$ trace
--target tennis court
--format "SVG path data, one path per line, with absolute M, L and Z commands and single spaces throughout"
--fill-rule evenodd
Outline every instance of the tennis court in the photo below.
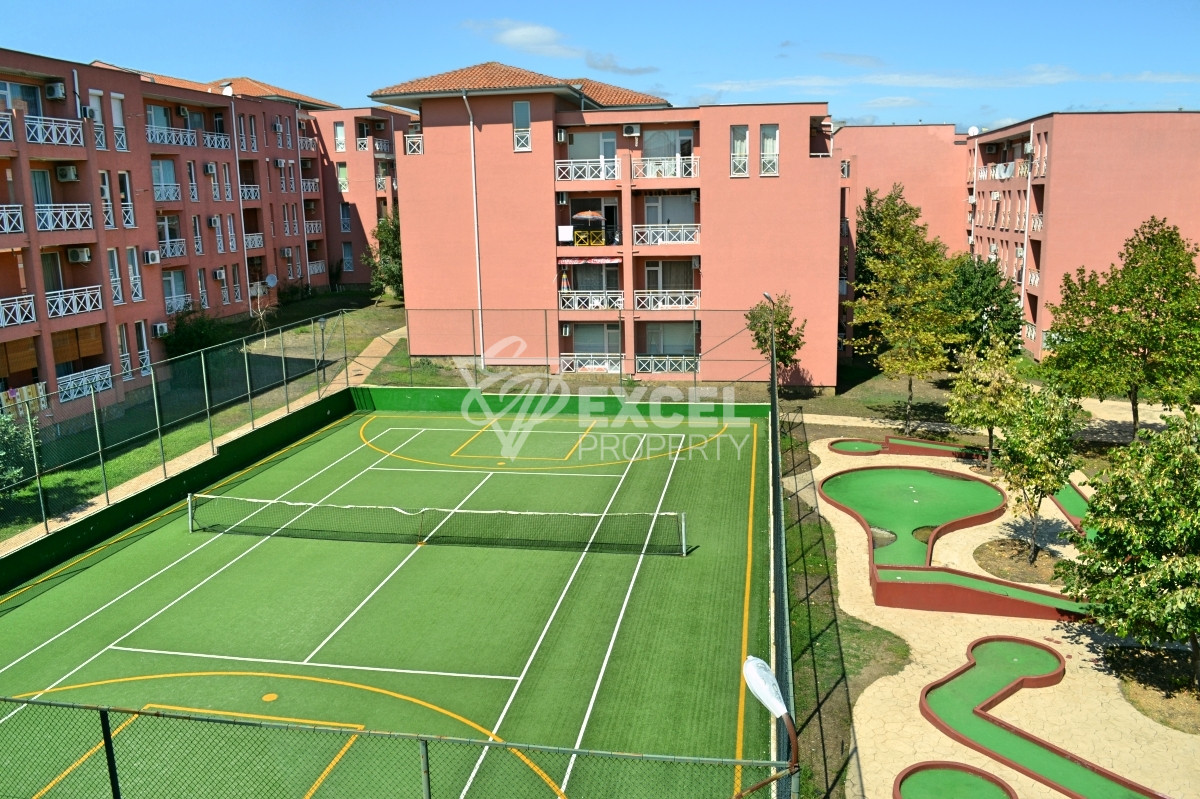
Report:
M 285 781 L 296 796 L 387 795 L 416 778 L 389 759 L 369 730 L 494 740 L 559 747 L 711 758 L 769 759 L 770 718 L 741 690 L 740 667 L 746 653 L 768 656 L 766 426 L 761 419 L 687 420 L 660 428 L 627 418 L 494 416 L 486 423 L 446 411 L 379 410 L 354 412 L 130 530 L 53 578 L 0 597 L 0 696 L 329 728 L 345 735 L 281 737 L 264 750 L 249 752 L 236 727 L 172 745 L 195 757 L 138 757 L 168 720 L 139 715 L 113 721 L 113 742 L 125 781 L 169 782 L 173 788 L 126 795 L 185 795 L 201 784 L 205 795 L 271 795 Z M 104 749 L 90 721 L 48 731 L 39 707 L 0 704 L 0 796 L 93 796 L 108 784 Z M 599 796 L 577 759 L 468 747 L 438 771 L 447 796 Z M 743 777 L 730 771 L 729 796 Z

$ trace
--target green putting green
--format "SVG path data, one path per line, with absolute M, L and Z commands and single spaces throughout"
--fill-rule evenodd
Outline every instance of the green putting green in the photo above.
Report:
M 1003 640 L 992 640 L 977 644 L 970 650 L 975 663 L 956 677 L 928 692 L 926 699 L 929 707 L 942 723 L 979 745 L 991 756 L 1005 758 L 1035 773 L 1065 793 L 1097 799 L 1116 799 L 1143 795 L 1117 783 L 1096 771 L 1094 766 L 1074 757 L 1066 757 L 1009 730 L 974 712 L 976 707 L 986 702 L 1017 680 L 1051 674 L 1059 668 L 1059 661 L 1049 650 L 1031 643 Z
M 832 450 L 840 452 L 880 452 L 883 448 L 882 444 L 876 442 L 852 440 L 841 440 L 833 442 L 830 446 Z
M 1081 520 L 1088 512 L 1088 502 L 1076 486 L 1069 482 L 1061 489 L 1055 493 L 1054 498 L 1066 513 Z M 1089 539 L 1095 537 L 1095 530 L 1091 528 L 1083 528 Z
M 927 546 L 913 537 L 912 532 L 921 527 L 936 527 L 953 520 L 991 510 L 1004 502 L 1002 493 L 988 483 L 968 477 L 954 477 L 922 469 L 902 468 L 882 468 L 851 471 L 829 477 L 821 486 L 828 497 L 860 513 L 870 526 L 884 529 L 896 534 L 896 541 L 873 551 L 876 565 L 925 565 Z
M 878 580 L 890 582 L 931 583 L 957 585 L 985 592 L 1082 614 L 1087 607 L 1083 604 L 1025 589 L 1015 584 L 1001 584 L 962 574 L 933 568 L 917 570 L 901 570 L 882 567 L 878 570 Z
M 944 799 L 948 797 L 970 797 L 974 799 L 1008 799 L 1008 794 L 997 784 L 973 772 L 958 768 L 945 766 L 922 769 L 911 773 L 900 784 L 900 794 L 903 799 Z
M 889 441 L 906 446 L 936 450 L 956 452 L 960 452 L 964 454 L 978 454 L 983 453 L 981 449 L 974 447 L 934 442 L 916 439 L 889 437 Z

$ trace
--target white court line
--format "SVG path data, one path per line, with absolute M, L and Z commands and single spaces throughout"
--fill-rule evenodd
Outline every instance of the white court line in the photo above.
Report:
M 652 519 L 651 528 L 648 532 L 627 590 L 603 660 L 601 669 L 598 675 L 579 734 L 573 748 L 580 748 L 608 664 L 642 564 L 645 558 L 645 551 L 659 515 L 686 437 L 681 436 L 681 441 L 672 460 L 670 469 Z M 572 754 L 560 788 L 565 792 L 576 761 L 576 755 Z
M 110 648 L 115 646 L 201 587 L 218 575 L 266 542 L 272 536 L 266 536 L 171 602 L 105 647 L 33 697 L 38 698 L 48 691 L 56 687 L 87 666 Z M 220 538 L 222 534 L 218 534 L 176 561 L 109 602 L 86 617 L 11 663 L 0 670 L 2 672 L 13 665 L 111 605 L 211 542 Z M 286 496 L 317 477 L 334 466 L 362 449 L 364 445 L 360 445 L 353 450 L 286 491 L 279 498 Z M 326 499 L 359 477 L 360 472 L 324 497 Z M 22 705 L 0 719 L 1 725 L 26 706 Z M 415 438 L 418 433 L 399 446 L 403 446 Z M 379 460 L 391 456 L 384 453 Z
M 402 560 L 359 604 L 305 659 L 303 663 L 308 663 L 387 583 L 420 549 L 415 546 Z M 490 477 L 492 473 L 488 473 L 477 485 L 459 504 L 454 510 L 459 510 L 470 498 Z M 424 540 L 428 540 L 453 514 L 453 512 L 445 517 L 430 533 Z
M 370 467 L 369 471 L 388 471 L 411 472 L 434 474 L 491 474 L 541 476 L 609 478 L 619 478 L 620 474 L 604 474 L 569 472 L 561 473 L 555 472 L 499 470 L 495 471 L 481 470 L 469 470 L 454 468 L 436 469 L 404 468 L 384 466 L 380 467 Z
M 496 722 L 492 729 L 493 734 L 498 732 L 505 717 L 512 705 L 524 679 L 530 668 L 570 588 L 588 553 L 587 547 L 580 555 L 574 568 L 539 636 L 531 653 L 519 676 L 517 681 Z M 644 434 L 627 465 L 604 510 L 601 514 L 588 545 L 598 532 L 637 456 L 648 434 Z M 460 799 L 464 799 L 472 784 L 488 752 L 487 747 L 481 753 L 460 795 Z
M 187 657 L 238 662 L 247 662 L 269 664 L 372 672 L 474 678 L 479 679 L 516 681 L 517 676 L 447 672 L 338 664 L 316 662 L 223 655 L 117 646 L 110 646 L 110 650 L 145 654 Z

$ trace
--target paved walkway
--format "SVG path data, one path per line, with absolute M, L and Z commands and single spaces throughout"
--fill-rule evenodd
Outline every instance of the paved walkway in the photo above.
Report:
M 1078 626 L 1044 621 L 878 607 L 874 603 L 868 582 L 868 544 L 865 532 L 847 515 L 829 506 L 822 508 L 836 535 L 840 610 L 901 636 L 910 644 L 911 661 L 901 673 L 880 679 L 866 688 L 852 709 L 859 767 L 851 768 L 846 797 L 890 798 L 893 778 L 908 765 L 925 760 L 949 760 L 970 764 L 1001 777 L 1024 799 L 1061 799 L 1061 794 L 958 743 L 937 730 L 919 714 L 920 689 L 964 664 L 968 643 L 984 635 L 1009 634 L 1049 644 L 1065 657 L 1068 669 L 1062 682 L 1052 687 L 1018 692 L 993 711 L 996 716 L 1088 760 L 1169 796 L 1197 796 L 1200 783 L 1200 738 L 1159 725 L 1138 712 L 1121 696 L 1118 681 L 1098 668 L 1089 631 Z M 1003 536 L 1018 522 L 1010 512 L 991 524 L 950 534 L 937 543 L 933 563 L 981 573 L 971 554 L 982 541 Z M 886 464 L 928 466 L 968 473 L 968 467 L 950 459 L 886 455 L 868 458 L 831 452 L 826 439 L 811 443 L 821 462 L 814 472 L 816 481 L 847 468 Z M 1046 507 L 1046 516 L 1061 530 L 1068 524 L 1055 508 Z

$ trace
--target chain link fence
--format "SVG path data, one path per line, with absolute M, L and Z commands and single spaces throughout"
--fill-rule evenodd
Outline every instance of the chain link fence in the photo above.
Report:
M 0 698 L 0 797 L 35 796 L 142 799 L 191 796 L 269 799 L 273 797 L 394 797 L 518 799 L 616 797 L 627 799 L 723 799 L 785 767 L 786 763 L 628 754 L 372 731 L 353 725 L 312 726 L 187 713 L 152 706 L 139 710 Z

